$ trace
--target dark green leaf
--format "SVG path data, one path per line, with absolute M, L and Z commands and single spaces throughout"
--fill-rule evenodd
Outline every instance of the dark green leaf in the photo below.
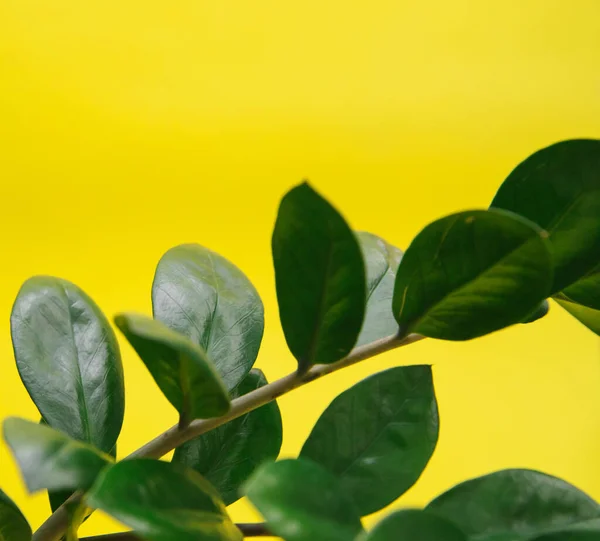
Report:
M 402 257 L 402 251 L 376 236 L 365 232 L 357 233 L 366 267 L 367 289 L 367 297 L 366 314 L 356 346 L 361 346 L 394 334 L 398 332 L 398 325 L 393 315 L 392 302 L 396 272 Z
M 32 537 L 32 531 L 27 521 L 15 503 L 0 489 L 0 541 L 31 541 Z
M 565 529 L 566 528 L 544 534 L 529 541 L 600 541 L 600 519 L 591 519 L 593 520 L 586 521 L 572 525 Z
M 223 415 L 229 410 L 230 406 L 227 390 L 207 355 L 202 349 L 184 336 L 172 330 L 160 322 L 144 316 L 135 314 L 122 314 L 115 317 L 115 322 L 141 358 L 164 395 L 186 421 L 198 418 L 209 418 Z
M 248 278 L 234 265 L 219 255 L 199 245 L 189 244 L 176 247 L 168 251 L 159 262 L 153 282 L 152 295 L 154 317 L 188 338 L 207 352 L 229 391 L 236 387 L 244 378 L 256 360 L 263 334 L 264 324 L 264 313 L 262 301 Z
M 23 419 L 12 417 L 5 420 L 3 426 L 4 437 L 18 464 L 29 492 L 35 492 L 42 489 L 56 490 L 69 489 L 86 489 L 90 487 L 101 470 L 111 462 L 111 458 L 90 445 L 79 442 L 50 427 Z
M 341 488 L 362 516 L 370 514 L 390 504 L 410 488 L 417 480 L 426 466 L 436 446 L 438 434 L 438 414 L 430 366 L 408 366 L 394 368 L 372 375 L 341 394 L 335 399 L 321 416 L 303 447 L 300 456 L 314 461 L 323 466 L 338 478 Z
M 497 472 L 461 483 L 440 496 L 428 505 L 427 509 L 442 517 L 452 521 L 470 537 L 498 536 L 512 534 L 519 538 L 524 538 L 600 516 L 600 506 L 580 490 L 560 479 L 536 471 L 520 469 L 510 469 Z
M 358 515 L 335 478 L 326 470 L 316 464 L 304 459 L 265 463 L 261 466 L 246 485 L 245 491 L 252 503 L 266 519 L 270 529 L 277 535 L 288 541 L 313 541 L 317 540 L 338 541 L 347 541 L 352 539 L 362 531 L 362 526 Z
M 282 441 L 282 425 L 280 412 L 275 400 L 241 417 L 229 422 L 186 443 L 175 450 L 173 461 L 192 468 L 204 476 L 219 492 L 226 505 L 233 503 L 242 496 L 239 492 L 241 486 L 261 463 L 267 460 L 275 460 L 279 453 Z M 233 397 L 242 396 L 266 384 L 267 380 L 259 369 L 253 369 L 233 393 Z
M 510 210 L 533 221 L 549 233 L 555 265 L 554 284 L 550 293 L 559 292 L 592 270 L 600 261 L 600 140 L 571 140 L 557 143 L 536 152 L 516 167 L 501 186 L 492 203 L 492 207 Z
M 561 294 L 554 297 L 555 301 L 568 312 L 596 334 L 600 336 L 600 310 L 593 309 L 576 303 L 570 302 L 563 298 Z
M 183 466 L 162 461 L 146 459 L 132 459 L 120 462 L 105 470 L 87 496 L 88 505 L 103 511 L 132 529 L 140 537 L 149 541 L 241 541 L 242 535 L 229 518 L 224 505 L 213 487 L 201 475 Z
M 543 302 L 539 304 L 537 308 L 526 318 L 521 322 L 525 324 L 534 322 L 544 317 L 548 314 L 550 306 L 549 305 L 548 300 L 544 300 Z
M 548 296 L 552 282 L 552 260 L 544 234 L 537 226 L 515 215 L 502 211 L 476 211 L 458 213 L 441 219 L 427 226 L 413 241 L 403 257 L 397 273 L 393 304 L 395 314 L 403 335 L 413 332 L 429 337 L 450 340 L 467 340 L 495 331 L 524 320 Z
M 23 285 L 14 304 L 11 317 L 11 332 L 18 370 L 27 389 L 40 412 L 50 426 L 79 441 L 90 444 L 107 453 L 114 447 L 121 429 L 124 412 L 124 386 L 121 359 L 117 340 L 107 320 L 92 300 L 80 289 L 67 281 L 49 277 L 33 277 Z
M 457 528 L 454 524 L 427 511 L 407 509 L 399 511 L 387 516 L 380 522 L 367 534 L 361 537 L 361 541 L 467 541 L 466 535 Z
M 312 364 L 329 364 L 344 358 L 356 344 L 364 318 L 366 293 L 365 269 L 358 241 L 340 214 L 305 182 L 292 189 L 281 201 L 272 240 L 277 295 L 281 322 L 288 346 L 298 362 L 300 371 L 306 371 Z

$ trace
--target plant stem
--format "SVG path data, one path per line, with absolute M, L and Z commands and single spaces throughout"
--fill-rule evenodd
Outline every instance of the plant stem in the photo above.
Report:
M 302 375 L 295 372 L 255 390 L 232 401 L 229 412 L 218 418 L 195 420 L 180 429 L 179 425 L 175 425 L 125 458 L 159 458 L 188 441 L 260 407 L 297 388 L 329 374 L 390 350 L 411 344 L 423 338 L 419 335 L 412 334 L 401 339 L 393 335 L 356 348 L 346 357 L 338 362 L 326 365 L 315 365 Z M 78 492 L 72 496 L 47 519 L 34 534 L 32 541 L 60 541 L 68 526 L 69 518 L 67 507 L 80 501 L 82 494 Z
M 235 525 L 242 533 L 245 538 L 250 537 L 264 537 L 273 535 L 269 530 L 265 523 L 243 523 Z M 118 533 L 94 536 L 81 538 L 81 541 L 142 541 L 140 537 L 136 536 L 133 532 L 121 532 L 123 533 Z

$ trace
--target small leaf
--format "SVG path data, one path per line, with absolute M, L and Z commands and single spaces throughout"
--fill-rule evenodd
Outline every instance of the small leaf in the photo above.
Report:
M 365 269 L 358 241 L 340 214 L 308 185 L 304 183 L 292 189 L 281 201 L 272 240 L 277 295 L 281 322 L 288 346 L 297 360 L 301 372 L 306 371 L 311 365 L 333 363 L 348 355 L 357 341 L 364 317 L 366 293 Z
M 403 255 L 402 251 L 376 236 L 365 232 L 357 233 L 366 267 L 367 289 L 367 295 L 366 314 L 356 346 L 364 345 L 397 333 L 399 329 L 393 314 L 392 305 L 393 292 L 397 269 Z
M 170 249 L 161 259 L 157 267 L 152 288 L 153 316 L 172 329 L 184 335 L 205 351 L 212 360 L 226 387 L 230 391 L 242 381 L 256 360 L 264 330 L 264 311 L 262 302 L 256 290 L 248 279 L 237 267 L 221 256 L 199 245 L 187 244 Z
M 600 335 L 600 266 L 595 268 L 585 276 L 561 292 L 554 296 L 555 301 L 582 323 L 595 333 Z
M 367 534 L 360 538 L 360 541 L 467 541 L 467 537 L 451 522 L 441 518 L 428 511 L 407 509 L 395 512 L 383 519 Z
M 282 424 L 280 412 L 275 400 L 253 411 L 204 434 L 184 444 L 176 449 L 172 461 L 192 468 L 203 476 L 217 489 L 226 505 L 233 503 L 243 496 L 238 492 L 241 486 L 262 462 L 277 459 L 282 443 Z M 259 369 L 253 369 L 234 392 L 232 398 L 237 398 L 267 384 L 264 374 Z
M 575 303 L 568 301 L 559 294 L 553 298 L 558 304 L 593 332 L 598 335 L 600 335 L 600 310 L 594 309 Z
M 318 463 L 337 477 L 343 491 L 352 501 L 359 514 L 364 516 L 379 510 L 396 500 L 418 480 L 434 451 L 438 436 L 438 414 L 430 366 L 408 366 L 392 368 L 368 377 L 335 398 L 319 419 L 303 447 L 300 456 Z
M 0 541 L 31 541 L 32 537 L 32 530 L 26 519 L 13 501 L 9 498 L 5 492 L 0 489 Z
M 313 541 L 317 540 L 346 541 L 352 539 L 363 530 L 359 517 L 334 477 L 326 470 L 316 464 L 304 459 L 288 460 L 266 463 L 257 470 L 245 487 L 245 491 L 251 502 L 266 519 L 270 529 L 277 535 L 288 541 Z
M 548 232 L 554 258 L 555 272 L 551 294 L 557 293 L 577 281 L 600 263 L 600 140 L 581 140 L 561 141 L 534 153 L 515 168 L 501 186 L 492 203 L 492 207 L 510 210 L 533 221 Z
M 550 306 L 549 305 L 548 300 L 544 300 L 543 302 L 539 304 L 537 308 L 526 318 L 521 323 L 527 324 L 535 322 L 544 317 L 548 314 Z
M 140 537 L 149 541 L 241 541 L 242 534 L 231 521 L 222 502 L 215 490 L 201 475 L 180 465 L 157 460 L 143 459 L 131 459 L 120 462 L 105 470 L 87 496 L 88 505 L 103 511 L 132 529 Z
M 533 470 L 517 469 L 509 469 L 500 471 L 461 483 L 440 496 L 430 503 L 426 509 L 442 517 L 452 521 L 470 537 L 498 536 L 512 534 L 518 539 L 525 538 L 600 516 L 600 506 L 580 490 L 560 479 Z
M 107 320 L 92 300 L 80 289 L 67 281 L 49 277 L 34 277 L 25 282 L 16 298 L 11 317 L 11 331 L 17 366 L 24 384 L 43 417 L 50 426 L 79 441 L 91 444 L 106 453 L 114 447 L 122 426 L 124 411 L 124 386 L 121 359 L 116 337 Z
M 413 332 L 429 337 L 450 340 L 467 340 L 493 332 L 524 320 L 548 296 L 552 282 L 552 260 L 544 234 L 537 226 L 513 214 L 502 211 L 466 211 L 440 219 L 427 226 L 413 241 L 403 257 L 397 273 L 393 304 L 395 314 L 403 335 Z
M 182 335 L 170 329 L 160 322 L 144 316 L 135 314 L 122 314 L 115 317 L 115 323 L 136 351 L 165 396 L 187 422 L 193 419 L 217 417 L 226 413 L 230 407 L 227 391 L 206 353 L 198 346 Z

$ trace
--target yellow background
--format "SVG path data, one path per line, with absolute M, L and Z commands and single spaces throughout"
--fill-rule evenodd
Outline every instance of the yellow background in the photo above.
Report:
M 0 305 L 0 414 L 38 419 L 15 370 L 9 336 L 9 309 L 20 284 L 32 274 L 52 274 L 77 282 L 111 316 L 120 310 L 150 311 L 149 291 L 155 264 L 166 249 L 181 242 L 199 242 L 233 260 L 246 272 L 265 298 L 267 328 L 258 364 L 272 380 L 295 369 L 279 326 L 269 241 L 279 198 L 305 177 L 341 210 L 353 227 L 377 233 L 403 248 L 428 221 L 461 209 L 486 206 L 510 169 L 534 150 L 567 137 L 600 137 L 600 8 L 599 0 L 457 0 L 344 2 L 340 0 L 161 0 L 0 0 L 0 219 L 2 235 Z M 441 416 L 441 434 L 436 454 L 419 482 L 397 505 L 420 505 L 460 480 L 505 467 L 531 467 L 561 476 L 600 499 L 600 355 L 598 339 L 554 305 L 549 317 L 535 325 L 509 329 L 486 338 L 462 344 L 426 341 L 336 374 L 280 400 L 286 429 L 282 456 L 294 456 L 321 411 L 336 394 L 370 373 L 400 363 L 433 363 Z M 177 421 L 175 414 L 129 347 L 123 344 L 128 406 L 119 450 L 121 457 Z M 27 498 L 7 450 L 2 447 L 0 483 L 37 527 L 48 512 L 45 495 Z M 108 531 L 111 521 L 98 515 L 83 527 L 86 534 Z M 244 502 L 231 508 L 236 520 L 249 520 L 253 513 Z

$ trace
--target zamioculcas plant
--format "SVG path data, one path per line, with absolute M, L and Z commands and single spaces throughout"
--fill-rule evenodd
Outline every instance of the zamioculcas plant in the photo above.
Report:
M 435 450 L 438 434 L 438 408 L 430 366 L 401 366 L 374 374 L 339 395 L 322 414 L 296 459 L 277 460 L 282 440 L 282 422 L 276 398 L 323 376 L 379 354 L 426 338 L 457 341 L 468 340 L 545 316 L 551 298 L 594 332 L 600 335 L 600 140 L 569 140 L 541 149 L 516 167 L 502 185 L 488 209 L 468 210 L 435 220 L 418 234 L 404 253 L 371 233 L 355 233 L 336 209 L 305 183 L 293 188 L 281 201 L 272 240 L 276 287 L 281 325 L 298 370 L 270 384 L 255 364 L 263 333 L 263 306 L 256 290 L 238 267 L 201 245 L 182 245 L 167 252 L 158 264 L 152 289 L 153 315 L 122 313 L 113 319 L 122 336 L 130 343 L 179 417 L 177 424 L 124 459 L 116 461 L 116 448 L 124 412 L 124 387 L 120 353 L 115 331 L 90 297 L 70 282 L 52 277 L 33 277 L 22 286 L 12 310 L 11 327 L 16 363 L 23 382 L 40 412 L 40 419 L 6 418 L 3 433 L 30 492 L 47 490 L 54 514 L 35 533 L 11 499 L 0 490 L 0 541 L 75 541 L 79 525 L 97 508 L 129 527 L 132 531 L 105 536 L 105 540 L 192 541 L 236 541 L 249 536 L 274 535 L 289 541 L 600 541 L 600 505 L 569 483 L 537 471 L 518 469 L 499 471 L 462 483 L 434 499 L 423 509 L 400 509 L 366 532 L 360 519 L 391 504 L 416 483 Z M 234 524 L 226 507 L 246 495 L 266 521 L 258 524 Z M 158 460 L 174 449 L 172 461 Z

